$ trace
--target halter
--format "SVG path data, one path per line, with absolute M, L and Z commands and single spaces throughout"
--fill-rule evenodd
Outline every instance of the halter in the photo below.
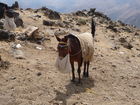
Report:
M 68 47 L 68 44 L 65 42 L 61 42 L 63 41 L 59 42 L 59 46 L 62 47 Z
M 60 41 L 59 44 L 63 44 L 67 45 L 67 43 L 65 42 Z

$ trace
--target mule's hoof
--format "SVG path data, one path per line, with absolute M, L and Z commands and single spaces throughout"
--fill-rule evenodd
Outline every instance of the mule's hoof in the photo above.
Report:
M 81 80 L 79 83 L 79 80 L 76 84 L 76 86 L 81 86 L 82 84 Z
M 87 79 L 89 76 L 89 74 L 87 72 L 86 75 Z
M 75 82 L 75 79 L 72 79 L 71 82 Z
M 84 75 L 83 74 L 83 78 L 86 78 L 88 76 Z
M 83 77 L 86 77 L 86 73 L 83 73 Z

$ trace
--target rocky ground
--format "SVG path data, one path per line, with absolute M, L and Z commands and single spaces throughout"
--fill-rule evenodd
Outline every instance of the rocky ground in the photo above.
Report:
M 108 17 L 98 12 L 93 15 L 91 11 L 78 11 L 77 13 L 65 14 L 60 14 L 61 18 L 54 20 L 48 17 L 44 12 L 45 10 L 40 9 L 38 10 L 26 9 L 28 10 L 16 10 L 20 15 L 23 20 L 25 28 L 19 28 L 15 33 L 20 33 L 28 26 L 35 26 L 39 27 L 39 34 L 48 39 L 40 44 L 34 42 L 17 40 L 13 41 L 0 41 L 0 53 L 1 57 L 0 62 L 0 105 L 140 105 L 140 39 L 140 30 L 134 27 L 124 24 L 121 22 L 115 22 L 111 21 Z M 58 71 L 54 66 L 57 55 L 57 51 L 56 48 L 58 43 L 54 36 L 55 35 L 60 35 L 60 37 L 69 33 L 75 33 L 90 32 L 91 15 L 93 16 L 96 23 L 96 35 L 94 40 L 95 48 L 94 56 L 93 60 L 90 65 L 90 78 L 82 78 L 82 84 L 78 85 L 70 82 L 71 76 L 70 74 L 63 74 Z M 17 47 L 20 43 L 21 46 Z

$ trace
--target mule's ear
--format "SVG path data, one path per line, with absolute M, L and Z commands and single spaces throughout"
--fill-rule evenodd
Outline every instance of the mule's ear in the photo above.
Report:
M 60 43 L 61 40 L 56 34 L 55 36 L 58 42 L 59 41 Z
M 65 42 L 69 41 L 68 40 L 68 36 L 65 36 L 64 39 Z

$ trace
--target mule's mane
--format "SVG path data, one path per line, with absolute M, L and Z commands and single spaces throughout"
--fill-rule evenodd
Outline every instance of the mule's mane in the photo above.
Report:
M 68 41 L 67 41 L 69 48 L 70 52 L 70 56 L 74 56 L 78 55 L 81 51 L 81 48 L 80 43 L 78 39 L 78 38 L 71 34 L 68 35 L 64 37 L 68 39 Z

